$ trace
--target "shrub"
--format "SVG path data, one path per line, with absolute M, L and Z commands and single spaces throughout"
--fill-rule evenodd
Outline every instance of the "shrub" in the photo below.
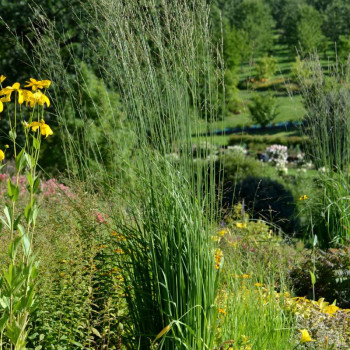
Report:
M 295 209 L 294 198 L 293 194 L 280 183 L 269 178 L 258 176 L 248 176 L 237 184 L 237 188 L 234 190 L 233 188 L 225 193 L 225 201 L 224 205 L 229 205 L 233 202 L 243 202 L 247 211 L 252 213 L 254 219 L 261 219 L 272 222 L 287 232 L 292 232 L 297 223 L 294 217 Z
M 251 102 L 248 106 L 253 122 L 260 124 L 264 128 L 278 116 L 277 108 L 277 104 L 275 98 L 270 94 L 254 94 L 251 100 Z
M 315 257 L 312 258 L 310 251 L 302 252 L 302 257 L 297 264 L 292 266 L 290 272 L 290 277 L 295 293 L 299 296 L 312 296 L 312 287 L 309 270 L 313 270 L 313 258 L 315 260 L 316 280 L 315 289 L 316 299 L 323 297 L 330 302 L 336 301 L 337 306 L 345 308 L 350 308 L 350 247 L 339 248 L 341 249 L 316 250 Z
M 249 150 L 255 150 L 260 149 L 262 152 L 268 145 L 278 144 L 286 146 L 289 148 L 295 148 L 299 146 L 301 150 L 304 150 L 306 145 L 310 144 L 310 140 L 308 136 L 283 136 L 261 135 L 254 135 L 245 134 L 241 135 L 232 135 L 228 141 L 229 146 L 240 144 L 247 144 Z
M 274 144 L 266 149 L 265 152 L 268 158 L 268 161 L 272 163 L 274 165 L 282 168 L 286 166 L 288 155 L 288 149 L 286 146 Z
M 216 173 L 218 177 L 223 183 L 224 188 L 224 192 L 227 190 L 231 190 L 235 185 L 236 183 L 241 181 L 249 175 L 258 177 L 270 173 L 274 172 L 273 168 L 251 157 L 247 156 L 241 151 L 230 151 L 218 158 L 218 159 L 215 163 L 216 169 Z M 219 173 L 222 168 L 223 175 Z
M 262 58 L 256 63 L 257 76 L 259 80 L 268 79 L 272 78 L 276 71 L 277 67 L 277 61 L 274 57 L 270 56 L 266 56 Z

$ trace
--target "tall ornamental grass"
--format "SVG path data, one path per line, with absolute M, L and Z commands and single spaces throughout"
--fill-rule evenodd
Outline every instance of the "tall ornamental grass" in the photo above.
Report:
M 133 1 L 105 0 L 99 1 L 89 0 L 83 7 L 85 20 L 94 23 L 93 36 L 87 36 L 85 46 L 91 60 L 91 68 L 108 89 L 118 91 L 122 108 L 122 121 L 112 108 L 107 120 L 106 113 L 97 108 L 95 118 L 91 120 L 79 98 L 81 91 L 90 92 L 87 97 L 97 107 L 96 100 L 81 72 L 81 63 L 73 48 L 69 48 L 70 60 L 66 63 L 62 59 L 57 32 L 54 25 L 43 16 L 41 30 L 36 32 L 35 57 L 39 58 L 35 65 L 57 82 L 54 94 L 66 94 L 67 98 L 55 107 L 61 132 L 65 135 L 64 150 L 69 172 L 104 188 L 115 230 L 124 238 L 120 243 L 123 247 L 120 262 L 126 283 L 125 296 L 128 303 L 130 315 L 126 329 L 127 343 L 132 344 L 132 348 L 197 349 L 213 349 L 217 312 L 214 304 L 222 257 L 216 256 L 209 234 L 218 216 L 213 167 L 196 159 L 192 150 L 192 134 L 198 134 L 197 122 L 201 117 L 208 126 L 216 119 L 221 103 L 218 92 L 223 73 L 220 64 L 220 51 L 210 44 L 209 10 L 205 2 L 197 0 L 189 1 L 151 0 Z M 112 153 L 118 162 L 118 167 L 110 168 L 105 161 Z M 112 105 L 111 95 L 107 94 L 107 104 Z M 201 154 L 207 155 L 205 147 Z
M 349 62 L 344 66 L 337 62 L 323 69 L 317 55 L 312 55 L 305 63 L 310 75 L 299 78 L 300 87 L 306 112 L 303 129 L 304 134 L 310 137 L 311 142 L 308 149 L 311 158 L 319 172 L 318 184 L 322 187 L 323 195 L 317 201 L 314 212 L 311 227 L 312 232 L 317 235 L 321 244 L 325 246 L 338 243 L 346 243 L 350 238 L 349 185 L 350 135 L 350 99 Z

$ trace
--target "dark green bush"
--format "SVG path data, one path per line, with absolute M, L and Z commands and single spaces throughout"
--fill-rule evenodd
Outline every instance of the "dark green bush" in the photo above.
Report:
M 260 124 L 264 128 L 276 118 L 278 114 L 277 109 L 277 104 L 276 100 L 274 96 L 270 94 L 254 94 L 251 100 L 251 102 L 248 106 L 251 117 L 253 122 Z
M 330 249 L 326 251 L 318 250 L 315 253 L 316 280 L 315 289 L 316 299 L 323 297 L 330 303 L 336 300 L 336 305 L 343 308 L 350 308 L 350 247 L 345 247 L 340 249 Z M 293 285 L 295 293 L 299 296 L 307 296 L 312 297 L 312 287 L 309 270 L 313 270 L 313 260 L 310 252 L 305 252 L 297 265 L 292 266 L 290 273 L 291 281 Z
M 258 177 L 263 175 L 267 176 L 275 172 L 274 168 L 271 167 L 253 158 L 237 152 L 228 153 L 222 156 L 215 162 L 216 170 L 216 174 L 219 174 L 220 169 L 224 169 L 221 178 L 223 182 L 225 188 L 228 189 L 235 185 L 236 183 L 241 181 L 248 176 L 254 176 Z
M 224 207 L 230 207 L 234 203 L 240 202 L 244 204 L 246 212 L 247 211 L 256 219 L 262 219 L 271 222 L 280 227 L 286 232 L 293 232 L 297 225 L 297 222 L 294 216 L 295 208 L 294 198 L 292 192 L 284 187 L 282 184 L 269 178 L 258 176 L 249 176 L 238 183 L 236 187 L 225 188 L 225 194 L 223 200 Z

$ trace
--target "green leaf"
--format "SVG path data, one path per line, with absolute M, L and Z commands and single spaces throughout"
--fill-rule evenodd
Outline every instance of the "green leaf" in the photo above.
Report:
M 29 256 L 30 250 L 31 243 L 27 235 L 28 234 L 23 234 L 22 237 L 22 245 L 25 255 Z
M 312 285 L 315 285 L 316 281 L 316 277 L 314 273 L 311 271 L 309 271 L 310 273 Z
M 38 139 L 33 135 L 33 146 L 37 151 L 40 147 L 40 143 Z
M 36 193 L 39 186 L 40 181 L 39 177 L 36 177 L 35 182 L 34 180 L 33 192 Z
M 24 215 L 27 222 L 28 224 L 32 219 L 32 205 L 30 202 L 26 207 L 24 211 Z
M 33 169 L 35 166 L 35 160 L 30 154 L 26 153 L 25 154 L 25 158 L 27 162 L 28 167 L 31 169 Z
M 11 140 L 14 141 L 15 141 L 15 140 L 17 136 L 16 131 L 13 129 L 9 131 L 9 135 Z
M 8 191 L 7 191 L 9 196 L 13 203 L 14 202 L 17 200 L 17 199 L 19 195 L 19 187 L 13 184 L 9 178 L 8 183 Z
M 25 156 L 26 154 L 23 148 L 17 156 L 15 160 L 16 168 L 18 171 L 22 171 L 24 169 L 26 160 Z
M 102 338 L 101 334 L 99 332 L 96 328 L 92 327 L 91 329 L 93 334 L 95 334 L 97 337 Z
M 18 226 L 19 223 L 22 216 L 22 214 L 19 214 L 17 218 L 15 219 L 14 224 L 14 230 L 17 230 Z
M 32 173 L 28 173 L 27 175 L 27 179 L 29 186 L 33 186 L 34 180 L 33 182 L 33 178 L 31 174 Z
M 9 255 L 11 259 L 12 260 L 13 260 L 16 254 L 19 244 L 21 240 L 21 237 L 16 237 L 13 241 L 9 246 Z
M 7 227 L 11 229 L 12 223 L 12 209 L 10 208 L 6 205 L 4 209 L 4 212 L 7 220 L 7 224 L 4 220 L 2 220 L 6 225 Z

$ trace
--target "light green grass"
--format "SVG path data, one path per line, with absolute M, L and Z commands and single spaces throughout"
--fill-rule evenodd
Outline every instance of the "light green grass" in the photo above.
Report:
M 254 92 L 248 91 L 240 91 L 238 94 L 242 102 L 241 114 L 232 114 L 224 118 L 223 120 L 219 120 L 213 123 L 212 124 L 210 130 L 213 131 L 217 129 L 233 128 L 239 126 L 243 126 L 252 125 L 253 123 L 250 117 L 248 106 L 251 97 Z M 277 96 L 278 109 L 279 113 L 277 117 L 274 121 L 274 123 L 280 122 L 300 120 L 303 118 L 305 112 L 301 100 L 301 96 Z M 203 132 L 207 131 L 207 126 L 205 121 L 200 121 L 200 131 Z

